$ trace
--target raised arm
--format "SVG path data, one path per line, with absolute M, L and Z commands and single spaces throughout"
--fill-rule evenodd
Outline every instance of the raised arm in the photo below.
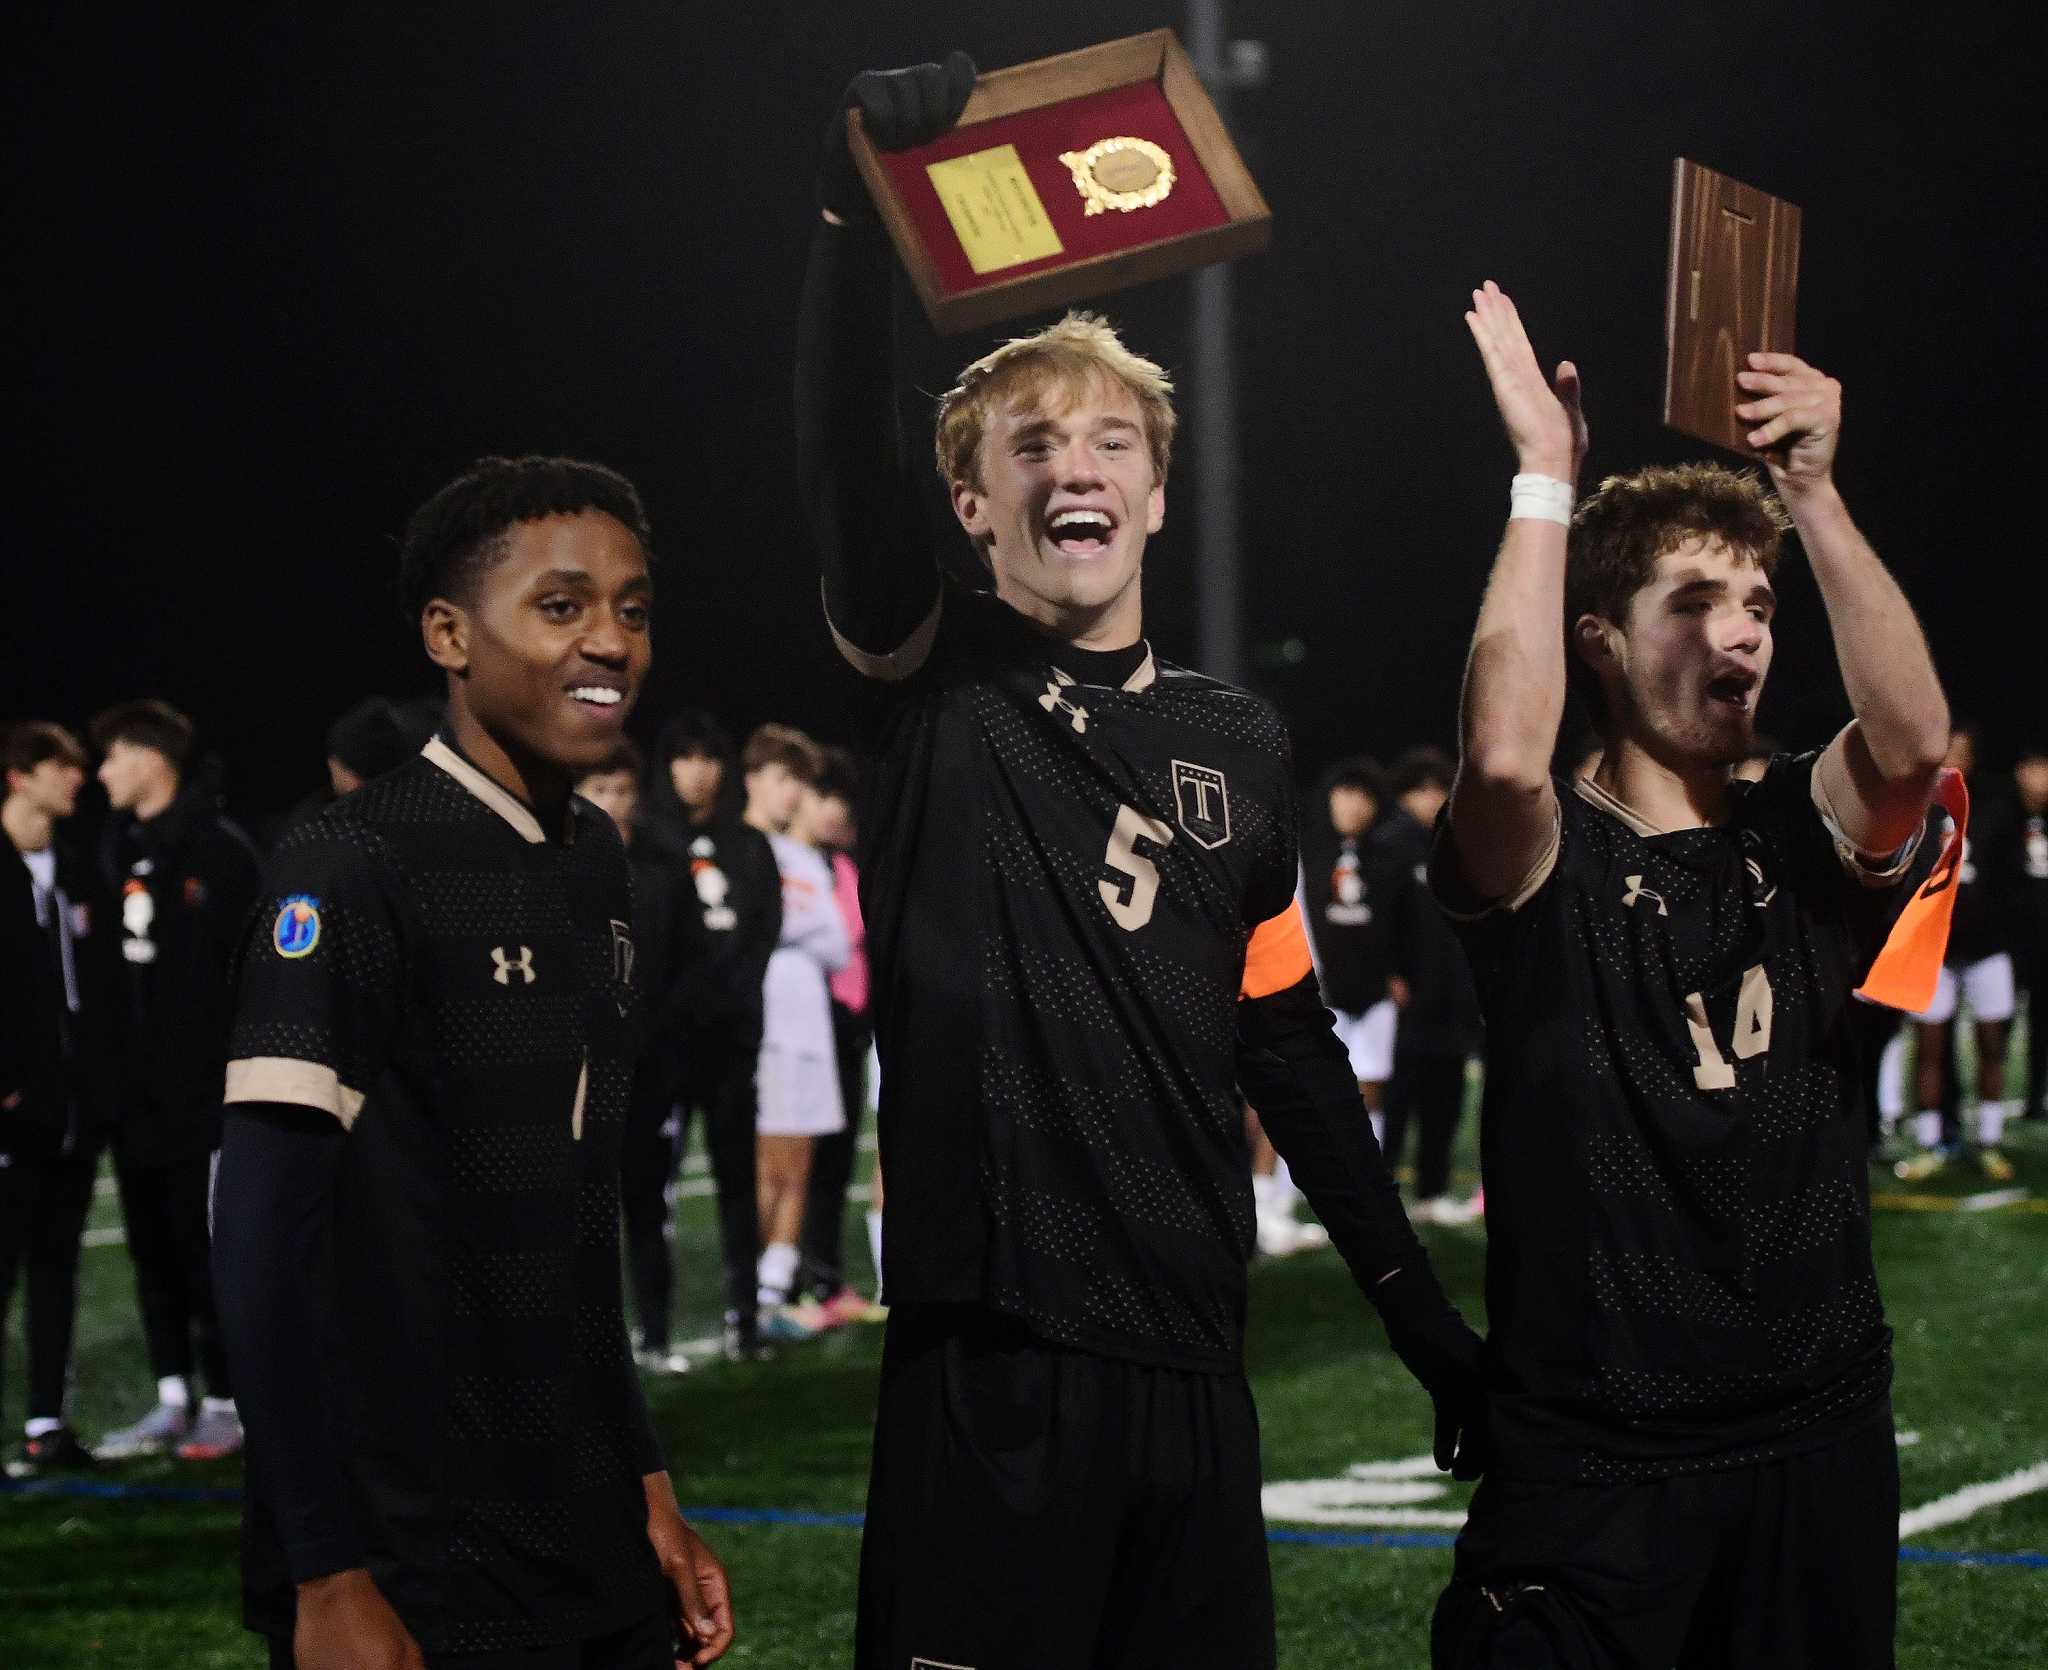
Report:
M 1488 280 L 1465 317 L 1482 357 L 1518 465 L 1509 521 L 1486 589 L 1468 659 L 1461 704 L 1461 759 L 1449 815 L 1450 851 L 1461 888 L 1478 904 L 1511 897 L 1543 860 L 1555 835 L 1557 811 L 1549 767 L 1565 702 L 1564 580 L 1567 530 L 1586 438 L 1577 371 L 1568 361 L 1559 365 L 1553 382 L 1544 378 L 1512 301 Z
M 900 148 L 930 139 L 954 123 L 975 81 L 973 62 L 957 51 L 945 63 L 856 76 L 827 128 L 819 185 L 820 223 L 814 231 L 797 332 L 795 412 L 799 486 L 822 565 L 825 609 L 840 651 L 859 672 L 885 679 L 907 677 L 921 663 L 936 625 L 939 580 L 916 487 L 917 472 L 929 467 L 929 448 L 903 434 L 895 396 L 891 325 L 892 252 L 849 153 L 845 109 L 858 105 L 868 135 L 882 148 Z
M 1738 415 L 1756 425 L 1746 438 L 1765 451 L 1774 484 L 1799 534 L 1828 616 L 1841 672 L 1855 718 L 1823 754 L 1818 766 L 1821 790 L 1842 833 L 1867 855 L 1892 853 L 1920 829 L 1949 739 L 1949 710 L 1922 632 L 1910 603 L 1849 515 L 1831 474 L 1841 426 L 1841 384 L 1790 354 L 1753 353 L 1736 381 L 1756 398 L 1737 408 Z

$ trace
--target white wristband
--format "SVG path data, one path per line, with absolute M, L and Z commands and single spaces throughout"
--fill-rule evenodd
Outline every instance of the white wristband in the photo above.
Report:
M 1516 474 L 1511 481 L 1510 519 L 1542 519 L 1569 527 L 1576 495 L 1571 484 L 1540 474 Z

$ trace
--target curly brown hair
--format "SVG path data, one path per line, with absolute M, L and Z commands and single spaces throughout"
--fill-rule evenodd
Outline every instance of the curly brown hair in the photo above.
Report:
M 1597 715 L 1603 708 L 1597 678 L 1570 646 L 1577 622 L 1588 613 L 1617 624 L 1625 622 L 1632 598 L 1653 578 L 1659 557 L 1692 539 L 1714 540 L 1758 567 L 1767 578 L 1774 572 L 1791 518 L 1754 469 L 1734 470 L 1717 463 L 1690 463 L 1673 466 L 1651 466 L 1626 475 L 1609 476 L 1576 508 L 1568 539 L 1563 622 L 1570 675 Z

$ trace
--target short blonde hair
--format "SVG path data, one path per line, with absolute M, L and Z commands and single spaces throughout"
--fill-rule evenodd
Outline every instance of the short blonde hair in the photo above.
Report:
M 1017 400 L 1042 398 L 1057 389 L 1069 400 L 1105 382 L 1126 390 L 1136 401 L 1158 481 L 1167 476 L 1177 419 L 1171 401 L 1172 383 L 1161 365 L 1128 349 L 1108 322 L 1095 313 L 1069 312 L 1060 322 L 1031 336 L 1014 338 L 964 369 L 955 385 L 940 398 L 936 427 L 936 458 L 939 474 L 949 485 L 962 482 L 979 487 L 978 451 L 990 414 Z

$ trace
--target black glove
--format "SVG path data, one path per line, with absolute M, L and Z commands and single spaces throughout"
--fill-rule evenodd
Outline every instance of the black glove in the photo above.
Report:
M 927 142 L 954 126 L 977 79 L 975 63 L 964 51 L 954 50 L 942 64 L 928 63 L 895 70 L 869 70 L 853 78 L 826 129 L 818 186 L 820 205 L 843 220 L 873 221 L 874 207 L 849 149 L 845 110 L 857 107 L 862 113 L 864 131 L 877 149 L 896 150 Z
M 1444 1294 L 1426 1261 L 1406 1266 L 1376 1288 L 1372 1295 L 1397 1357 L 1430 1394 L 1435 1411 L 1434 1460 L 1460 1480 L 1478 1479 L 1489 1463 L 1485 1389 L 1481 1366 L 1483 1343 Z

